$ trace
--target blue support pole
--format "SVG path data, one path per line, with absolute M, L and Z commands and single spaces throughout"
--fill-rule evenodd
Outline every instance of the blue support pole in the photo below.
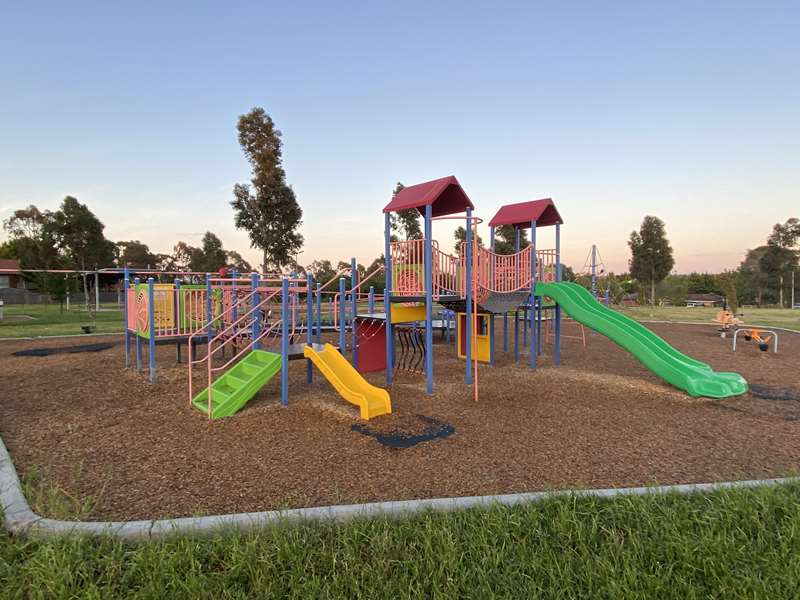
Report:
M 136 368 L 137 372 L 141 372 L 142 368 L 142 349 L 141 336 L 139 330 L 139 325 L 137 320 L 135 335 L 136 333 L 135 344 L 135 350 L 137 367 Z M 134 291 L 135 289 L 134 297 L 135 301 L 138 305 L 138 288 L 140 284 L 140 280 L 138 277 L 134 279 Z M 138 316 L 138 306 L 136 307 L 136 313 Z
M 518 310 L 515 310 L 514 321 L 514 359 L 517 363 L 519 359 L 519 317 Z M 515 253 L 520 252 L 521 240 L 521 233 L 519 228 L 515 226 Z
M 425 363 L 427 390 L 428 395 L 433 393 L 433 337 L 432 316 L 433 304 L 432 293 L 433 289 L 432 272 L 432 204 L 426 205 L 425 214 L 424 233 L 425 237 L 424 248 L 424 271 L 426 295 L 426 320 L 425 343 Z
M 531 222 L 531 287 L 529 304 L 530 306 L 528 316 L 530 320 L 530 333 L 531 337 L 530 344 L 530 368 L 535 369 L 536 365 L 536 357 L 538 346 L 537 333 L 535 329 L 537 299 L 535 291 L 536 285 L 537 239 L 537 223 L 535 220 Z
M 181 311 L 182 301 L 180 292 L 182 283 L 179 278 L 175 278 L 174 282 L 175 300 L 173 304 L 173 309 L 174 323 L 179 323 Z
M 494 367 L 495 363 L 495 335 L 494 337 L 495 329 L 495 315 L 491 314 L 489 317 L 489 324 L 490 346 L 490 366 Z
M 313 295 L 313 278 L 311 274 L 307 273 L 306 287 L 307 304 L 306 341 L 308 346 L 312 346 L 313 342 L 313 327 L 312 329 L 314 300 Z M 313 380 L 312 362 L 307 358 L 307 382 L 311 383 Z
M 542 323 L 543 311 L 542 307 L 543 297 L 538 297 L 537 300 L 536 333 L 537 347 L 537 356 L 541 356 L 543 347 L 542 332 Z
M 128 312 L 129 308 L 128 303 L 128 290 L 130 285 L 129 278 L 129 270 L 127 266 L 124 269 L 123 289 L 124 317 L 124 349 L 125 367 L 126 369 L 130 367 L 130 334 L 128 326 Z
M 528 344 L 528 322 L 529 318 L 528 316 L 528 312 L 523 306 L 523 316 L 522 323 L 523 321 L 522 334 L 522 348 L 526 348 Z
M 369 288 L 368 303 L 368 313 L 373 315 L 374 311 L 374 286 L 370 286 Z
M 490 227 L 490 249 L 493 253 L 495 250 L 495 227 Z
M 289 288 L 289 281 L 285 277 L 282 281 L 281 308 L 281 330 L 282 334 L 281 341 L 281 402 L 283 406 L 288 406 L 288 394 L 289 380 L 288 376 L 289 360 L 289 336 L 288 332 L 289 310 L 288 304 Z
M 322 343 L 321 337 L 322 325 L 322 320 L 321 291 L 321 284 L 317 282 L 316 289 L 316 310 L 317 314 L 316 333 L 317 343 L 320 344 Z
M 472 256 L 473 252 L 472 247 L 473 242 L 472 237 L 472 209 L 467 208 L 466 213 L 466 258 L 465 262 L 466 316 L 465 332 L 466 344 L 466 363 L 465 380 L 468 385 L 472 384 L 472 266 Z
M 252 317 L 251 333 L 253 345 L 253 349 L 260 349 L 261 345 L 260 341 L 257 340 L 261 334 L 261 327 L 263 311 L 259 307 L 261 302 L 259 290 L 259 274 L 254 272 L 251 275 L 251 291 L 253 292 L 252 301 L 252 307 L 254 310 Z
M 339 278 L 339 295 L 340 299 L 339 306 L 339 350 L 344 356 L 346 353 L 346 298 L 345 293 L 346 287 L 344 278 Z
M 561 306 L 556 302 L 555 313 L 554 334 L 555 338 L 554 345 L 554 364 L 559 365 L 561 361 Z M 560 223 L 557 222 L 555 235 L 556 241 L 556 281 L 561 283 L 562 277 L 562 269 L 560 255 L 561 248 L 560 247 Z
M 156 335 L 154 303 L 154 279 L 150 276 L 147 281 L 148 287 L 148 296 L 149 302 L 148 311 L 149 333 L 149 346 L 148 350 L 149 368 L 149 378 L 151 382 L 155 382 L 156 378 L 155 365 L 155 339 Z
M 385 215 L 385 227 L 384 231 L 385 237 L 385 277 L 384 304 L 386 319 L 386 379 L 387 385 L 392 383 L 394 363 L 394 343 L 393 328 L 391 320 L 391 297 L 392 283 L 391 242 L 391 215 L 387 212 Z
M 352 306 L 351 323 L 352 345 L 352 363 L 354 367 L 358 368 L 358 355 L 357 332 L 357 323 L 356 325 L 358 294 L 356 290 L 358 283 L 357 263 L 355 258 L 351 258 L 351 298 Z
M 506 354 L 508 351 L 508 314 L 507 312 L 503 314 L 503 350 Z

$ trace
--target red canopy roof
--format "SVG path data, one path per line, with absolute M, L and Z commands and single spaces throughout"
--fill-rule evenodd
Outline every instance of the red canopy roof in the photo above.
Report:
M 454 175 L 402 188 L 383 209 L 384 213 L 416 208 L 424 215 L 424 206 L 432 205 L 432 217 L 459 213 L 474 207 Z
M 502 206 L 488 224 L 492 227 L 511 225 L 520 228 L 530 227 L 531 221 L 537 221 L 537 227 L 549 226 L 564 223 L 551 198 L 542 199 Z

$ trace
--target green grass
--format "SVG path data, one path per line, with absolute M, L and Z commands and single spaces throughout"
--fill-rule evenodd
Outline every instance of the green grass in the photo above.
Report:
M 479 509 L 447 514 L 429 513 L 404 521 L 366 520 L 339 525 L 321 524 L 288 525 L 246 534 L 227 533 L 206 540 L 183 537 L 147 544 L 75 537 L 49 541 L 16 539 L 0 534 L 0 590 L 5 598 L 51 597 L 128 598 L 488 598 L 793 598 L 800 588 L 800 484 L 772 488 L 727 490 L 705 495 L 633 497 L 610 500 L 562 498 L 524 507 Z
M 4 314 L 8 317 L 0 322 L 0 338 L 52 336 L 61 335 L 82 335 L 81 325 L 92 324 L 92 320 L 84 311 L 73 306 L 71 311 L 62 311 L 58 305 L 32 305 L 7 305 L 4 309 Z M 662 307 L 626 307 L 621 311 L 635 319 L 642 321 L 654 320 L 680 322 L 702 322 L 711 323 L 718 310 L 712 308 Z M 746 323 L 752 325 L 783 327 L 800 331 L 800 310 L 745 308 L 740 311 L 743 315 Z M 123 329 L 123 311 L 114 304 L 104 305 L 107 310 L 97 313 L 94 321 L 97 333 L 121 333 Z M 327 308 L 323 306 L 323 324 L 328 324 Z M 21 315 L 33 318 L 22 321 L 14 319 Z M 359 306 L 359 312 L 367 312 L 367 305 Z M 383 310 L 382 304 L 376 302 L 376 311 Z
M 5 305 L 4 310 L 4 319 L 0 321 L 0 338 L 27 337 L 69 335 L 82 335 L 81 325 L 96 324 L 96 332 L 102 333 L 123 332 L 123 310 L 118 308 L 115 304 L 101 305 L 105 310 L 96 313 L 94 320 L 83 310 L 73 305 L 69 311 L 63 310 L 57 305 L 44 305 L 29 304 L 25 305 Z M 19 320 L 23 316 L 33 318 Z
M 619 309 L 625 314 L 637 320 L 644 321 L 650 320 L 680 322 L 700 322 L 711 323 L 719 309 L 700 307 L 693 308 L 685 307 L 655 307 L 637 306 Z M 779 327 L 800 330 L 800 310 L 768 308 L 741 308 L 738 313 L 747 325 L 770 327 Z

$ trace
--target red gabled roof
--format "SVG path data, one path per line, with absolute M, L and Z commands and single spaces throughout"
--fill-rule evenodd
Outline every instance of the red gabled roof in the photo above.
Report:
M 432 217 L 459 213 L 474 207 L 454 175 L 402 188 L 383 209 L 384 213 L 417 208 L 423 215 L 425 206 L 432 205 Z
M 511 225 L 522 228 L 529 227 L 532 221 L 537 221 L 537 227 L 549 226 L 564 223 L 552 199 L 547 198 L 538 200 L 512 204 L 502 206 L 488 224 L 492 227 Z
M 5 270 L 10 270 L 19 271 L 19 261 L 15 259 L 0 259 L 0 269 Z

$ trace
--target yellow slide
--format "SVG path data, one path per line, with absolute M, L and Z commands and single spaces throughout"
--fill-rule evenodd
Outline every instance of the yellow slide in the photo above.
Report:
M 344 399 L 360 408 L 361 418 L 366 420 L 382 415 L 391 413 L 391 401 L 388 392 L 384 389 L 374 386 L 367 382 L 338 350 L 327 342 L 322 351 L 317 352 L 310 346 L 304 347 L 304 356 L 311 360 Z

